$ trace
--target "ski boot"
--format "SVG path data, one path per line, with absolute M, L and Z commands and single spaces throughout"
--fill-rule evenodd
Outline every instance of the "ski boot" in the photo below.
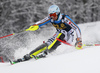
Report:
M 30 54 L 26 54 L 23 58 L 18 59 L 12 62 L 10 61 L 11 64 L 15 64 L 21 62 L 26 61 L 32 58 L 28 55 Z
M 44 51 L 44 52 L 36 56 L 36 59 L 43 58 L 45 58 L 48 53 L 46 52 L 48 51 Z

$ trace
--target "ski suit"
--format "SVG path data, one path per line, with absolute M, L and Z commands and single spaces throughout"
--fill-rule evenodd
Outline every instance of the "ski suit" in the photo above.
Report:
M 49 16 L 40 21 L 36 22 L 35 24 L 39 26 L 40 27 L 48 23 L 52 23 L 52 24 L 56 29 L 57 30 L 54 36 L 53 35 L 50 39 L 49 38 L 47 42 L 39 46 L 34 50 L 29 53 L 31 54 L 29 54 L 31 58 L 34 56 L 36 56 L 40 53 L 46 50 L 50 50 L 48 51 L 50 52 L 54 50 L 60 45 L 60 42 L 55 38 L 59 38 L 59 39 L 67 41 L 68 43 L 72 43 L 74 38 L 74 31 L 75 29 L 77 38 L 80 38 L 81 37 L 81 33 L 80 29 L 76 24 L 68 15 L 62 14 L 60 13 L 57 20 L 55 21 L 49 17 Z

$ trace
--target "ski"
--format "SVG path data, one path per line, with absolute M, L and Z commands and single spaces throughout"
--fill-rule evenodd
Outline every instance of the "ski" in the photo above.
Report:
M 25 62 L 24 60 L 20 61 L 21 62 L 16 61 L 12 61 L 9 59 L 10 64 L 13 65 L 18 63 Z M 36 60 L 41 59 L 38 57 L 36 57 Z
M 9 59 L 10 64 L 13 65 L 19 62 L 14 62 Z

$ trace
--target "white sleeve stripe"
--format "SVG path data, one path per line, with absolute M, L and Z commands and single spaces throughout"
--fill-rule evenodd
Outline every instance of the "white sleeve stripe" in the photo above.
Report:
M 42 24 L 50 20 L 48 17 L 47 17 L 42 20 L 35 23 L 38 25 Z

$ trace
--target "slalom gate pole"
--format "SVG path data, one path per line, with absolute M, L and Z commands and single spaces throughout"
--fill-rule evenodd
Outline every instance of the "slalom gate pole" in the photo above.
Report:
M 2 62 L 3 63 L 4 63 L 3 58 L 1 55 L 0 58 Z
M 71 44 L 64 41 L 57 38 L 56 37 L 57 40 L 65 44 L 70 46 L 74 46 L 75 45 L 71 45 Z M 100 44 L 83 44 L 83 46 L 100 46 Z
M 64 41 L 57 38 L 56 37 L 57 40 L 67 45 L 72 46 L 74 45 L 71 45 L 71 44 Z
M 57 38 L 56 37 L 57 40 L 67 45 L 75 47 L 77 50 L 83 49 L 83 46 L 81 47 L 80 48 L 70 44 L 71 43 L 68 43 L 64 41 Z

